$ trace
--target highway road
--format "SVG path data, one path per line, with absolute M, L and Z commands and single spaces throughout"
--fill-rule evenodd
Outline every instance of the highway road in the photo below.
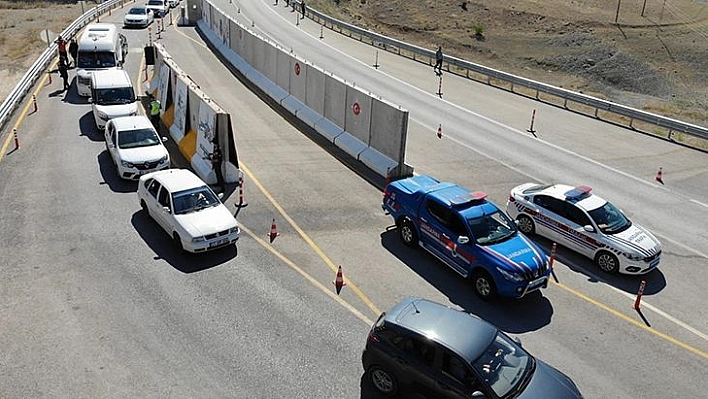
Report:
M 473 295 L 468 283 L 425 253 L 404 247 L 380 209 L 381 187 L 332 146 L 294 127 L 287 112 L 255 95 L 212 54 L 193 28 L 170 26 L 160 39 L 181 68 L 232 116 L 248 205 L 237 213 L 244 232 L 237 248 L 192 257 L 177 253 L 169 239 L 138 207 L 134 183 L 118 181 L 86 103 L 72 90 L 64 97 L 56 74 L 51 85 L 41 81 L 37 92 L 39 111 L 26 114 L 19 128 L 21 148 L 0 158 L 1 224 L 0 323 L 0 397 L 375 397 L 363 379 L 360 356 L 368 328 L 381 312 L 409 294 L 422 296 L 473 312 L 521 338 L 526 348 L 571 376 L 588 398 L 701 397 L 708 388 L 704 375 L 708 360 L 708 319 L 705 294 L 708 260 L 707 155 L 446 74 L 442 100 L 435 95 L 438 82 L 430 67 L 379 51 L 380 69 L 371 68 L 376 50 L 327 31 L 321 41 L 319 27 L 310 21 L 297 22 L 291 10 L 268 2 L 222 3 L 225 10 L 308 60 L 410 110 L 407 162 L 421 172 L 488 192 L 492 200 L 503 205 L 511 188 L 528 180 L 590 185 L 660 237 L 665 247 L 660 269 L 644 277 L 604 276 L 586 259 L 561 249 L 556 269 L 559 280 L 541 294 L 514 301 L 481 302 Z M 145 85 L 140 54 L 148 36 L 145 30 L 124 30 L 131 46 L 127 68 L 140 87 Z M 631 308 L 640 279 L 648 281 L 640 316 Z M 331 285 L 337 265 L 342 265 L 347 285 L 338 298 Z M 539 139 L 525 133 L 534 108 Z M 281 235 L 271 244 L 266 236 L 274 217 Z M 652 181 L 658 166 L 664 166 L 665 187 Z M 445 131 L 441 140 L 434 134 L 439 123 Z M 232 209 L 237 192 L 225 201 Z M 550 241 L 537 239 L 548 250 Z

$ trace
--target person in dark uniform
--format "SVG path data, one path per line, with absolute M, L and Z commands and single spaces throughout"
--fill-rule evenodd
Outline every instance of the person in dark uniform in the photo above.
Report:
M 72 39 L 69 45 L 68 50 L 70 55 L 73 60 L 73 64 L 75 68 L 77 65 L 78 49 L 78 45 L 76 39 L 74 39 L 76 38 Z
M 209 156 L 210 161 L 211 159 L 212 166 L 215 172 L 217 180 L 217 184 L 221 187 L 223 193 L 226 191 L 226 187 L 222 171 L 223 155 L 218 144 L 215 141 L 213 152 Z
M 434 70 L 438 76 L 442 75 L 443 55 L 442 48 L 443 47 L 439 46 L 436 52 L 436 63 L 434 67 Z
M 58 67 L 59 74 L 63 81 L 63 90 L 67 90 L 71 87 L 70 86 L 68 82 L 68 74 L 67 67 L 66 63 L 62 60 L 60 58 L 60 61 Z
M 306 13 L 306 5 L 305 0 L 301 0 L 301 9 L 302 17 L 304 20 Z

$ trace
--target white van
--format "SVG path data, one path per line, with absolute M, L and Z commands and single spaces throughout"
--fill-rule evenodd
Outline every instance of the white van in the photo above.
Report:
M 88 97 L 91 93 L 90 87 L 91 81 L 91 73 L 96 70 L 121 68 L 126 54 L 128 45 L 125 36 L 119 33 L 116 25 L 107 23 L 97 23 L 93 24 L 89 24 L 79 40 L 78 45 L 77 70 L 77 89 L 80 96 Z
M 127 116 L 134 116 L 138 114 L 138 104 L 134 89 L 130 77 L 124 69 L 94 70 L 91 75 L 91 96 L 90 100 L 95 122 L 99 130 L 103 130 L 108 120 L 118 117 Z

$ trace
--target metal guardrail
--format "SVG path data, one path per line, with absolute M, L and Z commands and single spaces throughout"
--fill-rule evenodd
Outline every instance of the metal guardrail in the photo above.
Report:
M 57 43 L 52 43 L 48 47 L 31 66 L 20 81 L 9 94 L 0 107 L 0 132 L 14 111 L 24 99 L 27 94 L 57 55 Z M 85 12 L 60 33 L 63 38 L 68 39 L 74 37 L 77 32 L 86 25 L 95 19 L 98 20 L 101 15 L 115 8 L 124 6 L 124 4 L 133 2 L 136 0 L 107 0 Z
M 708 128 L 659 115 L 546 84 L 527 79 L 454 57 L 444 55 L 444 65 L 447 64 L 447 71 L 454 74 L 470 78 L 470 72 L 486 76 L 486 83 L 492 86 L 492 79 L 505 82 L 511 85 L 511 91 L 514 92 L 514 87 L 519 86 L 534 91 L 536 100 L 544 101 L 538 96 L 542 93 L 562 99 L 564 108 L 568 109 L 568 101 L 594 108 L 594 117 L 599 119 L 598 111 L 603 111 L 629 118 L 628 128 L 636 129 L 633 125 L 634 121 L 640 121 L 667 129 L 669 139 L 674 131 L 683 133 L 696 137 L 708 140 Z M 435 51 L 429 50 L 345 23 L 308 7 L 307 12 L 314 21 L 332 30 L 358 40 L 411 59 L 433 65 L 435 58 Z

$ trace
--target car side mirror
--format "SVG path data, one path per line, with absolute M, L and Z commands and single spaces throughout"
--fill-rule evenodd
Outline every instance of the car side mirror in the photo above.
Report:
M 522 343 L 519 337 L 514 337 L 512 338 L 515 343 L 519 346 L 521 347 L 522 345 Z
M 225 193 L 221 192 L 217 194 L 217 197 L 221 200 L 223 199 L 224 195 L 224 194 Z
M 459 236 L 457 240 L 457 243 L 460 244 L 465 244 L 469 243 L 470 240 L 469 237 L 465 236 Z
M 169 207 L 164 207 L 162 208 L 163 212 L 170 214 L 171 214 L 171 211 Z
M 479 391 L 476 391 L 472 393 L 471 397 L 474 398 L 486 398 L 485 394 L 483 392 Z
M 163 136 L 162 138 L 161 136 L 161 140 L 164 142 L 167 142 L 168 140 L 168 138 Z
M 585 225 L 584 227 L 583 225 L 583 229 L 588 232 L 595 232 L 595 230 L 593 226 L 589 225 Z

